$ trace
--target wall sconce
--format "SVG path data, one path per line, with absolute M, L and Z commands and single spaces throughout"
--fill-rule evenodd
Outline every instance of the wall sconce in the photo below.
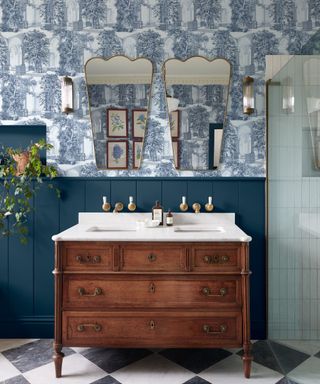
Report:
M 248 76 L 243 79 L 243 113 L 249 115 L 253 113 L 254 111 L 254 80 L 252 77 Z
M 73 106 L 73 95 L 74 93 L 73 82 L 72 78 L 68 77 L 69 76 L 64 76 L 62 80 L 61 99 L 61 106 L 62 112 L 67 114 L 72 112 L 74 111 Z
M 171 96 L 167 94 L 166 98 L 168 107 L 168 112 L 170 113 L 176 110 L 178 110 L 177 109 L 179 105 L 179 99 Z
M 284 79 L 282 87 L 282 109 L 288 113 L 293 113 L 294 111 L 294 104 L 295 100 L 294 93 L 293 81 L 291 77 L 288 77 Z

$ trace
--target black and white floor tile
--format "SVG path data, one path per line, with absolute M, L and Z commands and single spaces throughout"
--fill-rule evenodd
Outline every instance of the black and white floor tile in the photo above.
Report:
M 65 357 L 63 361 L 63 377 L 57 380 L 54 375 L 54 366 L 52 360 L 52 340 L 15 340 L 0 340 L 0 384 L 123 384 L 240 384 L 249 382 L 243 377 L 242 368 L 242 349 L 166 349 L 160 350 L 136 349 L 64 348 Z M 263 340 L 254 342 L 253 347 L 254 358 L 250 382 L 262 384 L 320 384 L 320 341 L 270 341 Z

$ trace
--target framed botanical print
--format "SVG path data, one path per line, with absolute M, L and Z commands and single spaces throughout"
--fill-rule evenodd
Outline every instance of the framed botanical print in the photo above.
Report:
M 170 114 L 170 122 L 171 134 L 172 138 L 179 138 L 179 112 L 177 109 L 176 111 L 172 111 Z
M 107 144 L 107 168 L 110 169 L 127 169 L 128 167 L 128 141 L 126 140 L 116 140 L 114 141 L 108 141 Z
M 142 157 L 142 153 L 143 143 L 142 141 L 133 141 L 133 168 L 135 169 L 140 168 L 141 161 Z
M 107 110 L 107 137 L 112 138 L 124 138 L 128 137 L 128 110 L 126 109 L 114 109 L 110 108 L 108 109 Z
M 140 139 L 144 138 L 147 119 L 147 110 L 141 109 L 136 109 L 132 110 L 132 124 L 133 138 L 138 139 Z
M 180 165 L 179 158 L 179 150 L 180 145 L 179 141 L 175 140 L 172 141 L 173 151 L 173 155 L 175 167 L 177 169 L 179 169 Z

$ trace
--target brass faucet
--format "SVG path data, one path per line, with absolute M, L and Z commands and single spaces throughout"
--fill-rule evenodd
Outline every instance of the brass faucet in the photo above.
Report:
M 124 207 L 122 202 L 117 202 L 114 207 L 113 213 L 118 213 L 122 211 Z
M 180 210 L 184 212 L 188 210 L 188 205 L 186 201 L 186 196 L 182 196 L 182 201 L 180 205 Z
M 110 211 L 111 207 L 110 203 L 108 202 L 107 201 L 107 197 L 105 196 L 103 196 L 103 199 L 102 210 L 106 212 Z
M 194 203 L 192 206 L 192 207 L 196 214 L 200 212 L 201 208 L 201 205 L 198 203 Z
M 205 210 L 208 212 L 212 212 L 214 210 L 214 206 L 212 202 L 212 196 L 208 196 L 208 201 L 205 205 Z
M 136 205 L 133 201 L 133 196 L 129 196 L 129 199 L 128 210 L 132 212 L 136 210 Z

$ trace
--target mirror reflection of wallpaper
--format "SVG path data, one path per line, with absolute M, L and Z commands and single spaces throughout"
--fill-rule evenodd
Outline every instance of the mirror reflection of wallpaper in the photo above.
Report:
M 203 2 L 198 0 L 158 0 L 132 1 L 128 7 L 128 0 L 96 1 L 72 0 L 36 0 L 22 1 L 2 0 L 0 7 L 0 86 L 1 92 L 0 113 L 3 124 L 46 124 L 48 140 L 56 147 L 48 155 L 48 161 L 57 164 L 62 175 L 71 176 L 164 176 L 173 174 L 172 168 L 163 159 L 162 155 L 155 157 L 152 151 L 140 171 L 98 171 L 94 159 L 93 140 L 88 113 L 88 105 L 84 75 L 84 64 L 90 57 L 99 56 L 109 57 L 116 54 L 125 54 L 131 57 L 148 57 L 155 63 L 155 79 L 152 92 L 153 111 L 150 117 L 150 133 L 156 130 L 167 135 L 168 117 L 158 90 L 163 91 L 160 67 L 166 59 L 174 57 L 183 59 L 195 55 L 202 55 L 209 58 L 223 57 L 231 61 L 232 67 L 232 81 L 230 93 L 230 108 L 222 146 L 222 163 L 219 171 L 184 171 L 174 172 L 178 176 L 265 176 L 265 80 L 265 56 L 275 54 L 300 54 L 304 45 L 319 28 L 320 12 L 311 11 L 320 8 L 314 0 L 299 1 L 267 0 L 227 0 Z M 75 113 L 64 117 L 60 111 L 60 76 L 72 75 L 75 85 Z M 255 78 L 256 112 L 249 117 L 242 115 L 242 80 L 247 74 Z M 248 133 L 251 137 L 249 149 Z M 282 12 L 275 12 L 281 8 Z
M 207 170 L 212 167 L 213 160 L 209 158 L 209 123 L 219 123 L 223 124 L 225 118 L 224 114 L 228 96 L 228 86 L 218 85 L 194 86 L 196 85 L 173 85 L 172 88 L 174 97 L 179 99 L 180 132 L 179 137 L 179 150 L 180 170 Z
M 108 85 L 103 84 L 93 85 L 92 84 L 88 86 L 88 94 L 90 102 L 92 121 L 93 137 L 95 148 L 95 153 L 96 163 L 98 168 L 106 168 L 107 166 L 106 151 L 107 139 L 107 110 L 111 108 L 118 109 L 125 108 L 128 112 L 128 169 L 133 169 L 133 133 L 132 110 L 144 109 L 147 110 L 148 106 L 148 97 L 150 90 L 150 84 L 130 84 Z

